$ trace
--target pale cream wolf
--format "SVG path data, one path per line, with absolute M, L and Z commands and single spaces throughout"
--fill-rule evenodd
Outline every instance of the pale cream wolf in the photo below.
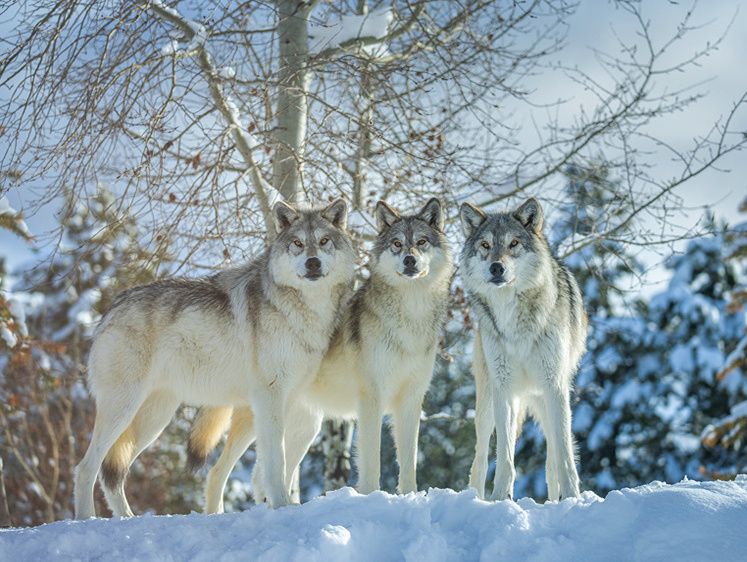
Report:
M 159 435 L 181 403 L 202 406 L 249 406 L 255 414 L 265 494 L 272 507 L 287 505 L 290 499 L 283 476 L 285 472 L 284 436 L 287 404 L 311 382 L 341 318 L 341 312 L 352 292 L 356 254 L 346 229 L 347 205 L 339 199 L 322 209 L 296 209 L 282 202 L 273 207 L 278 234 L 267 251 L 250 263 L 203 278 L 167 279 L 130 289 L 119 296 L 96 330 L 89 360 L 88 377 L 97 410 L 92 439 L 84 458 L 76 469 L 75 500 L 76 518 L 94 517 L 93 490 L 100 468 L 106 499 L 115 516 L 133 515 L 124 494 L 124 480 L 132 460 Z
M 401 215 L 382 201 L 376 207 L 378 233 L 373 251 L 369 277 L 350 301 L 338 333 L 334 337 L 316 378 L 288 415 L 296 420 L 287 429 L 287 485 L 291 484 L 294 468 L 299 464 L 320 427 L 324 416 L 358 419 L 357 455 L 359 492 L 368 493 L 379 488 L 381 423 L 384 414 L 391 413 L 399 472 L 398 490 L 403 493 L 416 491 L 417 445 L 422 402 L 431 379 L 437 350 L 438 334 L 445 318 L 453 266 L 450 248 L 443 231 L 443 210 L 438 199 L 431 199 L 416 215 Z M 227 478 L 235 463 L 255 437 L 251 411 L 245 408 L 235 410 L 232 421 L 229 408 L 201 410 L 192 433 L 188 450 L 192 466 L 202 465 L 231 420 L 231 430 L 219 462 L 210 472 L 207 489 L 207 513 L 223 511 L 222 493 Z M 255 499 L 260 500 L 265 492 L 255 471 Z M 256 470 L 261 473 L 267 465 L 260 462 Z
M 549 499 L 554 500 L 579 495 L 579 484 L 575 462 L 571 426 L 570 392 L 578 366 L 585 349 L 587 322 L 580 291 L 573 275 L 552 253 L 542 233 L 543 215 L 540 205 L 535 199 L 529 199 L 514 212 L 487 213 L 467 203 L 461 206 L 461 220 L 466 239 L 461 258 L 461 275 L 469 292 L 471 306 L 480 321 L 475 340 L 473 368 L 476 381 L 476 450 L 469 483 L 483 498 L 487 466 L 489 441 L 494 428 L 497 436 L 495 481 L 491 500 L 512 498 L 515 474 L 514 461 L 515 444 L 527 411 L 539 421 L 547 442 L 546 473 Z

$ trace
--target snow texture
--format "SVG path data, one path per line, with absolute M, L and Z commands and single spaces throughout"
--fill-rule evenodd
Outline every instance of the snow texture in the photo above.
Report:
M 61 521 L 31 529 L 0 530 L 0 559 L 30 560 L 47 558 L 64 559 L 233 561 L 238 560 L 371 561 L 390 560 L 545 560 L 738 560 L 747 558 L 747 477 L 741 476 L 734 482 L 695 482 L 686 480 L 674 485 L 658 483 L 611 492 L 603 499 L 589 491 L 574 499 L 540 505 L 530 499 L 490 503 L 478 499 L 472 490 L 459 493 L 441 488 L 399 497 L 379 491 L 364 497 L 348 487 L 301 505 L 272 510 L 263 505 L 241 513 L 208 516 L 194 513 L 186 516 L 145 516 L 128 519 L 94 519 L 86 521 Z
M 30 232 L 24 220 L 19 217 L 17 212 L 10 204 L 8 200 L 5 196 L 0 196 L 0 215 L 9 215 L 15 218 L 16 229 L 26 236 L 30 236 Z
M 382 39 L 387 35 L 388 29 L 393 19 L 393 12 L 388 7 L 372 11 L 365 15 L 342 16 L 340 20 L 334 21 L 322 27 L 309 27 L 309 52 L 317 53 L 327 49 L 334 48 L 348 41 L 357 39 L 370 38 Z M 370 56 L 384 56 L 386 52 L 386 47 L 380 44 L 375 44 L 363 48 Z

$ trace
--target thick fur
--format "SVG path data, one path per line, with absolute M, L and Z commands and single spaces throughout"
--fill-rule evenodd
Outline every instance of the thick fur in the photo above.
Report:
M 272 508 L 290 503 L 283 476 L 285 472 L 284 430 L 287 404 L 313 380 L 353 290 L 355 251 L 346 229 L 347 205 L 339 200 L 323 209 L 298 210 L 282 202 L 272 209 L 279 232 L 269 249 L 251 263 L 204 278 L 167 279 L 134 288 L 119 295 L 95 332 L 89 362 L 89 385 L 96 402 L 97 412 L 91 443 L 76 471 L 75 500 L 77 518 L 94 517 L 93 489 L 100 467 L 106 499 L 115 516 L 133 515 L 124 494 L 124 478 L 133 459 L 159 435 L 181 403 L 199 406 L 249 406 L 256 416 L 258 446 L 266 478 L 263 485 Z M 215 423 L 226 425 L 229 417 L 225 412 Z
M 489 439 L 495 428 L 497 437 L 495 482 L 491 500 L 503 500 L 512 497 L 515 476 L 514 459 L 515 444 L 527 411 L 539 421 L 547 441 L 547 457 L 546 470 L 549 499 L 554 500 L 579 495 L 579 487 L 571 428 L 570 392 L 578 366 L 585 349 L 587 321 L 581 294 L 574 276 L 552 253 L 542 233 L 543 214 L 539 202 L 530 198 L 514 212 L 488 214 L 467 203 L 462 205 L 460 215 L 466 240 L 461 257 L 461 273 L 479 322 L 474 348 L 473 368 L 476 381 L 476 450 L 469 483 L 483 498 L 488 462 Z
M 417 215 L 402 216 L 382 201 L 376 207 L 378 234 L 373 251 L 369 277 L 356 292 L 347 307 L 341 327 L 335 335 L 314 381 L 289 414 L 295 421 L 286 428 L 287 464 L 286 484 L 290 487 L 297 467 L 320 428 L 323 417 L 354 418 L 358 420 L 357 456 L 359 492 L 368 493 L 379 488 L 381 423 L 384 414 L 391 414 L 399 470 L 398 491 L 405 493 L 416 491 L 417 444 L 422 402 L 432 376 L 439 332 L 445 317 L 453 268 L 452 254 L 443 231 L 443 213 L 439 200 L 431 199 Z M 208 513 L 222 512 L 223 488 L 233 466 L 255 437 L 252 416 L 246 408 L 236 408 L 227 443 L 219 461 L 209 474 L 206 509 Z M 189 450 L 205 458 L 220 437 L 214 433 L 209 439 L 205 427 L 220 428 L 208 415 L 201 416 L 191 434 Z M 261 488 L 263 464 L 254 471 L 255 493 L 260 500 L 265 492 Z M 215 418 L 223 414 L 216 409 Z

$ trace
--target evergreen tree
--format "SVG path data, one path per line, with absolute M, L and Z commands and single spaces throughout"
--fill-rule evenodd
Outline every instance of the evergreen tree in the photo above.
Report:
M 718 460 L 702 467 L 702 472 L 709 477 L 718 478 L 730 478 L 745 470 L 744 439 L 747 428 L 747 401 L 743 401 L 731 406 L 731 413 L 705 428 L 702 438 L 703 443 Z M 716 378 L 721 381 L 729 382 L 728 386 L 733 389 L 745 385 L 745 368 L 747 364 L 747 326 L 745 332 L 736 347 L 727 357 L 725 363 Z M 747 222 L 743 222 L 726 232 L 726 239 L 729 249 L 728 258 L 744 273 L 747 266 Z M 747 302 L 747 285 L 743 280 L 729 295 L 730 301 L 726 311 L 732 313 L 744 312 Z M 747 198 L 740 204 L 740 212 L 747 213 Z

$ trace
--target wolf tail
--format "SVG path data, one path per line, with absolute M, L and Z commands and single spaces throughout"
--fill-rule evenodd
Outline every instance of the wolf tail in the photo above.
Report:
M 187 450 L 187 467 L 190 472 L 196 472 L 206 465 L 208 457 L 230 425 L 233 409 L 232 407 L 203 407 L 199 409 L 190 432 Z

